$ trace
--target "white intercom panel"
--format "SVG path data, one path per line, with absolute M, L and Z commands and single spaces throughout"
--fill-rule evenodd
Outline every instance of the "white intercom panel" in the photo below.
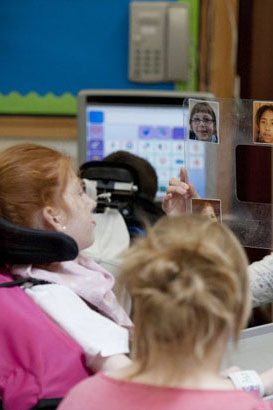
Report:
M 129 80 L 136 82 L 148 83 L 157 82 L 180 81 L 187 81 L 188 76 L 189 54 L 189 7 L 187 3 L 161 2 L 142 2 L 134 1 L 130 3 L 130 21 Z

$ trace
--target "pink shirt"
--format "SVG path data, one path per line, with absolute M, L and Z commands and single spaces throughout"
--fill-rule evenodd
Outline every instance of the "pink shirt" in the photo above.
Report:
M 61 398 L 77 383 L 85 378 L 90 374 L 85 365 L 85 355 L 81 347 L 55 324 L 32 300 L 22 289 L 17 286 L 16 287 L 0 289 L 0 322 L 1 326 L 0 339 L 0 396 L 3 400 L 4 408 L 8 410 L 24 410 L 32 408 L 40 399 L 53 398 Z M 0 283 L 14 280 L 1 267 Z
M 99 372 L 98 374 L 83 381 L 73 388 L 59 406 L 58 410 L 143 410 L 273 410 L 273 403 L 268 402 L 261 399 L 256 394 L 237 391 L 203 390 L 172 388 L 155 386 L 113 379 Z

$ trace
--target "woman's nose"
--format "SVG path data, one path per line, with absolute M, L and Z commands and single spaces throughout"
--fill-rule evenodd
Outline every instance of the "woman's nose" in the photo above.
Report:
M 85 193 L 85 197 L 88 207 L 89 207 L 91 212 L 94 211 L 97 206 L 97 202 L 93 199 L 91 198 L 86 194 Z
M 97 202 L 95 200 L 91 199 L 90 198 L 91 205 L 90 203 L 91 211 L 94 211 L 95 210 L 97 206 Z

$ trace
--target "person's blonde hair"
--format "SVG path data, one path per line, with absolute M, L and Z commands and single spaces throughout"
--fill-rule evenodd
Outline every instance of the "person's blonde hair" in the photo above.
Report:
M 245 326 L 250 308 L 249 288 L 247 274 L 247 259 L 242 247 L 231 231 L 225 226 L 199 215 L 175 217 L 164 217 L 148 230 L 147 236 L 137 241 L 126 254 L 123 262 L 121 279 L 132 297 L 134 305 L 134 315 L 135 331 L 133 343 L 133 357 L 140 365 L 141 370 L 145 370 L 151 356 L 169 349 L 170 355 L 176 351 L 184 351 L 194 356 L 197 360 L 201 360 L 212 347 L 216 339 L 226 330 L 230 329 L 236 341 L 240 331 Z
M 66 209 L 66 205 L 63 199 L 63 194 L 67 184 L 69 175 L 73 173 L 70 157 L 50 148 L 32 143 L 25 143 L 12 146 L 0 153 L 0 215 L 12 222 L 22 226 L 31 227 L 32 220 L 34 213 L 47 205 L 56 205 Z

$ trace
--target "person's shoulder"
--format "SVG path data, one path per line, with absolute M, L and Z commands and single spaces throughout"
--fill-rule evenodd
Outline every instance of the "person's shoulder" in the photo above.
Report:
M 70 392 L 76 394 L 81 393 L 88 390 L 90 387 L 91 386 L 96 385 L 101 382 L 100 372 L 96 374 L 92 375 L 78 383 L 77 385 L 72 388 Z
M 218 143 L 218 139 L 217 135 L 213 134 L 215 135 L 212 135 L 211 140 L 211 142 Z
M 74 386 L 65 397 L 62 401 L 57 410 L 77 410 L 81 408 L 85 408 L 88 403 L 93 403 L 96 396 L 104 394 L 103 393 L 100 388 L 101 381 L 100 373 L 89 377 L 83 380 Z M 90 409 L 93 407 L 91 405 Z

